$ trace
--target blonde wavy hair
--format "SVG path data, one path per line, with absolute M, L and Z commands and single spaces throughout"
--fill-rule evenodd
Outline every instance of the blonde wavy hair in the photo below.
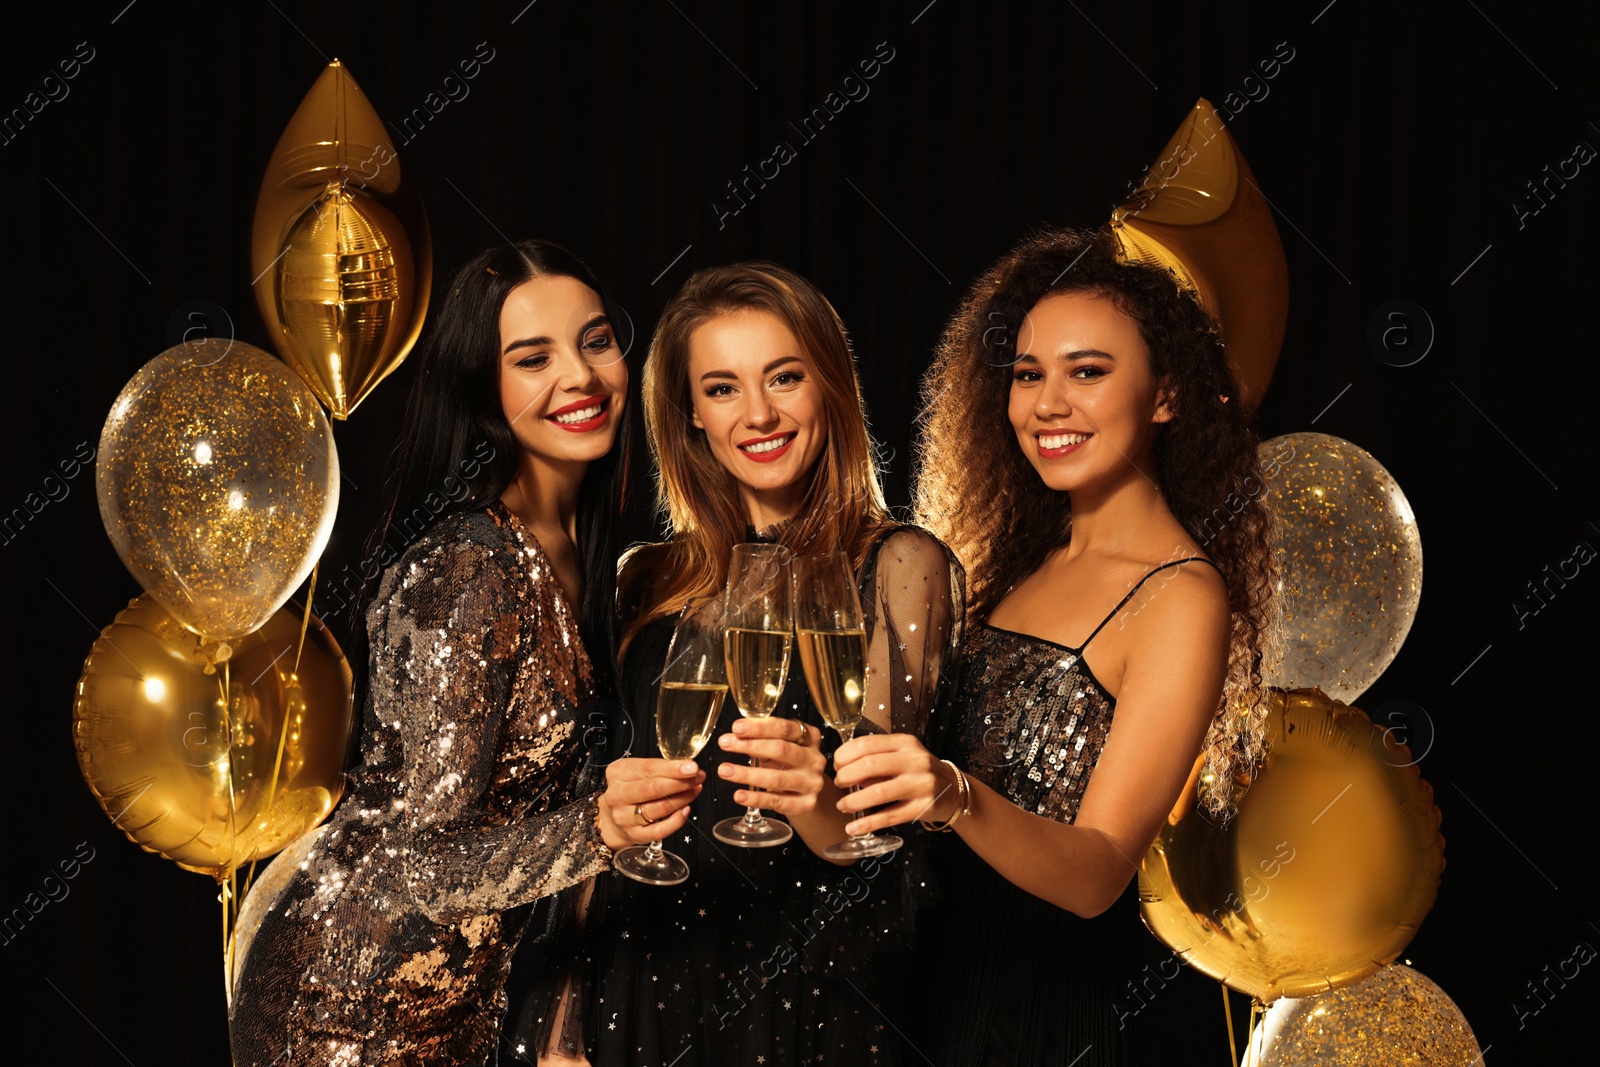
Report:
M 799 341 L 821 394 L 827 438 L 825 446 L 809 473 L 799 512 L 776 530 L 778 542 L 803 555 L 843 550 L 859 569 L 876 537 L 893 523 L 885 506 L 848 334 L 835 309 L 815 286 L 794 271 L 772 262 L 754 261 L 697 271 L 662 312 L 643 372 L 643 409 L 648 441 L 656 471 L 657 506 L 667 523 L 668 541 L 637 547 L 624 556 L 618 583 L 623 653 L 645 624 L 679 610 L 688 599 L 720 592 L 726 578 L 732 546 L 745 540 L 748 523 L 736 480 L 713 455 L 704 433 L 692 424 L 688 344 L 696 328 L 718 316 L 756 311 L 775 315 Z

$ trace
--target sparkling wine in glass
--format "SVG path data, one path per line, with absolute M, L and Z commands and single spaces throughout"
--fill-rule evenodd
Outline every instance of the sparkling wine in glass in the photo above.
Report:
M 823 718 L 846 743 L 852 738 L 862 718 L 866 686 L 866 636 L 852 570 L 846 556 L 840 551 L 823 556 L 799 557 L 790 563 L 797 645 L 809 690 Z M 830 859 L 856 859 L 888 853 L 904 843 L 898 836 L 870 834 L 852 836 L 823 850 Z
M 657 743 L 662 757 L 674 760 L 693 759 L 699 754 L 715 728 L 728 687 L 721 644 L 723 606 L 719 599 L 703 598 L 689 603 L 675 625 L 659 687 L 655 720 Z M 631 846 L 616 853 L 613 866 L 623 875 L 643 883 L 667 886 L 686 881 L 691 869 L 681 857 L 663 849 L 660 840 L 645 846 Z
M 788 677 L 793 637 L 787 550 L 775 544 L 741 544 L 733 547 L 724 598 L 725 612 L 724 648 L 729 689 L 743 717 L 763 720 L 774 713 Z M 743 817 L 716 822 L 712 832 L 719 841 L 739 847 L 766 847 L 789 842 L 794 834 L 788 823 L 764 817 L 759 808 L 750 807 Z M 759 766 L 759 759 L 752 757 L 751 766 Z

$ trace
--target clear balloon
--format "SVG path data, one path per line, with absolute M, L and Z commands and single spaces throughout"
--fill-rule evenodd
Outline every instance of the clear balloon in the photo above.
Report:
M 1243 395 L 1238 401 L 1248 409 L 1260 403 L 1275 369 L 1286 327 L 1289 289 L 1287 262 L 1271 210 L 1243 156 L 1211 103 L 1201 98 L 1177 130 L 1130 199 L 1112 212 L 1112 234 L 1125 257 L 1171 269 L 1219 322 Z
M 339 496 L 339 464 L 329 424 L 309 388 L 279 361 L 254 347 L 224 338 L 174 346 L 144 366 L 118 395 L 101 434 L 96 479 L 101 516 L 117 552 L 135 578 L 179 621 L 211 642 L 231 642 L 263 625 L 309 575 L 331 534 Z
M 1439 813 L 1407 747 L 1359 710 L 1335 703 L 1316 690 L 1271 694 L 1267 723 L 1268 761 L 1228 822 L 1213 822 L 1195 802 L 1202 788 L 1200 765 L 1144 860 L 1139 875 L 1142 916 L 1150 930 L 1191 966 L 1260 1001 L 1308 996 L 1359 981 L 1403 951 L 1434 902 L 1444 862 Z
M 340 796 L 352 714 L 352 673 L 337 643 L 319 619 L 311 618 L 296 666 L 303 614 L 292 606 L 279 611 L 263 628 L 243 638 L 224 667 L 212 668 L 199 642 L 147 593 L 131 602 L 97 640 L 84 665 L 73 710 L 73 736 L 81 772 L 109 818 L 136 843 L 189 869 L 221 877 L 254 860 L 275 853 L 325 819 Z
M 383 121 L 343 65 L 335 60 L 323 71 L 289 121 L 266 168 L 256 206 L 251 240 L 251 269 L 259 308 L 279 355 L 306 381 L 335 419 L 344 420 L 379 382 L 398 367 L 420 336 L 431 284 L 431 235 L 416 184 L 403 181 L 400 162 Z
M 1259 448 L 1267 478 L 1267 502 L 1274 516 L 1279 580 L 1276 592 L 1284 611 L 1281 629 L 1263 664 L 1266 682 L 1283 689 L 1318 688 L 1334 699 L 1348 703 L 1362 695 L 1394 660 L 1412 625 L 1420 600 L 1423 570 L 1420 536 L 1414 512 L 1394 478 L 1372 455 L 1347 441 L 1319 433 L 1294 433 L 1266 441 Z
M 1475 1067 L 1482 1062 L 1482 1052 L 1468 1022 L 1453 1001 L 1432 980 L 1403 964 L 1383 967 L 1363 981 L 1309 999 L 1282 998 L 1273 1005 L 1256 1026 L 1240 1067 Z

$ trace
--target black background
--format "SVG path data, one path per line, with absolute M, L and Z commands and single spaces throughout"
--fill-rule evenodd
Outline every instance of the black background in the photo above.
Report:
M 1600 139 L 1593 16 L 1553 4 L 1378 2 L 1031 6 L 941 0 L 877 5 L 517 2 L 419 11 L 373 4 L 112 2 L 10 11 L 0 41 L 0 113 L 9 113 L 86 40 L 95 58 L 0 151 L 7 345 L 0 509 L 17 507 L 85 441 L 93 447 L 112 400 L 131 374 L 171 343 L 172 316 L 192 300 L 226 308 L 241 341 L 266 343 L 250 290 L 249 226 L 261 173 L 283 126 L 327 60 L 339 57 L 385 117 L 409 113 L 485 41 L 495 57 L 400 153 L 409 181 L 420 183 L 433 224 L 436 276 L 503 236 L 559 239 L 594 263 L 647 336 L 663 303 L 693 268 L 757 256 L 785 261 L 820 284 L 852 330 L 876 436 L 892 448 L 890 495 L 904 504 L 917 380 L 965 284 L 1035 223 L 1099 224 L 1202 94 L 1220 104 L 1286 41 L 1295 55 L 1229 125 L 1275 209 L 1291 272 L 1291 316 L 1280 365 L 1258 419 L 1262 437 L 1310 429 L 1353 440 L 1386 464 L 1415 505 L 1428 563 L 1422 607 L 1399 659 L 1359 703 L 1375 714 L 1404 699 L 1444 818 L 1448 865 L 1436 906 L 1403 958 L 1442 985 L 1465 1013 L 1492 1063 L 1538 1063 L 1578 1046 L 1600 983 L 1587 966 L 1520 1022 L 1514 1002 L 1584 942 L 1597 947 L 1579 776 L 1591 775 L 1597 732 L 1588 680 L 1598 577 L 1587 566 L 1530 616 L 1513 609 L 1526 583 L 1600 537 L 1592 462 L 1596 166 L 1589 165 L 1518 225 L 1525 182 Z M 109 546 L 86 470 L 0 549 L 4 577 L 5 787 L 0 812 L 6 914 L 85 841 L 96 858 L 0 952 L 8 985 L 5 1038 L 55 1062 L 161 1064 L 227 1061 L 217 890 L 207 879 L 140 851 L 111 826 L 80 779 L 68 734 L 73 683 L 94 636 L 138 590 Z M 324 572 L 353 560 L 374 519 L 411 369 L 405 366 L 335 431 L 347 480 Z M 1228 1052 L 1215 983 L 1187 973 L 1137 1017 L 1184 1063 L 1219 1063 Z M 1368 316 L 1395 298 L 1425 307 L 1438 336 L 1420 364 L 1390 367 L 1366 343 Z M 869 88 L 806 146 L 788 130 L 884 41 L 894 52 Z M 721 229 L 710 202 L 783 138 L 800 156 Z

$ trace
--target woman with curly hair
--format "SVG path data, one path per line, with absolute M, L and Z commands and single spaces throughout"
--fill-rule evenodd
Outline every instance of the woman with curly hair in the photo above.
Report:
M 1139 932 L 1133 874 L 1194 771 L 1212 810 L 1224 814 L 1260 752 L 1263 714 L 1260 649 L 1271 584 L 1268 513 L 1261 498 L 1256 439 L 1243 420 L 1236 385 L 1214 322 L 1166 270 L 1121 261 L 1101 235 L 1052 230 L 1027 238 L 978 280 L 944 335 L 925 385 L 928 413 L 915 503 L 920 521 L 955 549 L 970 574 L 969 624 L 959 687 L 931 754 L 909 737 L 866 737 L 841 747 L 835 758 L 840 786 L 880 779 L 839 802 L 848 813 L 891 805 L 851 823 L 851 833 L 892 825 L 910 804 L 926 825 L 960 836 L 934 859 L 943 900 L 919 925 L 921 1004 L 933 1060 L 944 1066 L 1124 1064 L 1130 1055 L 1126 984 L 1149 940 Z

